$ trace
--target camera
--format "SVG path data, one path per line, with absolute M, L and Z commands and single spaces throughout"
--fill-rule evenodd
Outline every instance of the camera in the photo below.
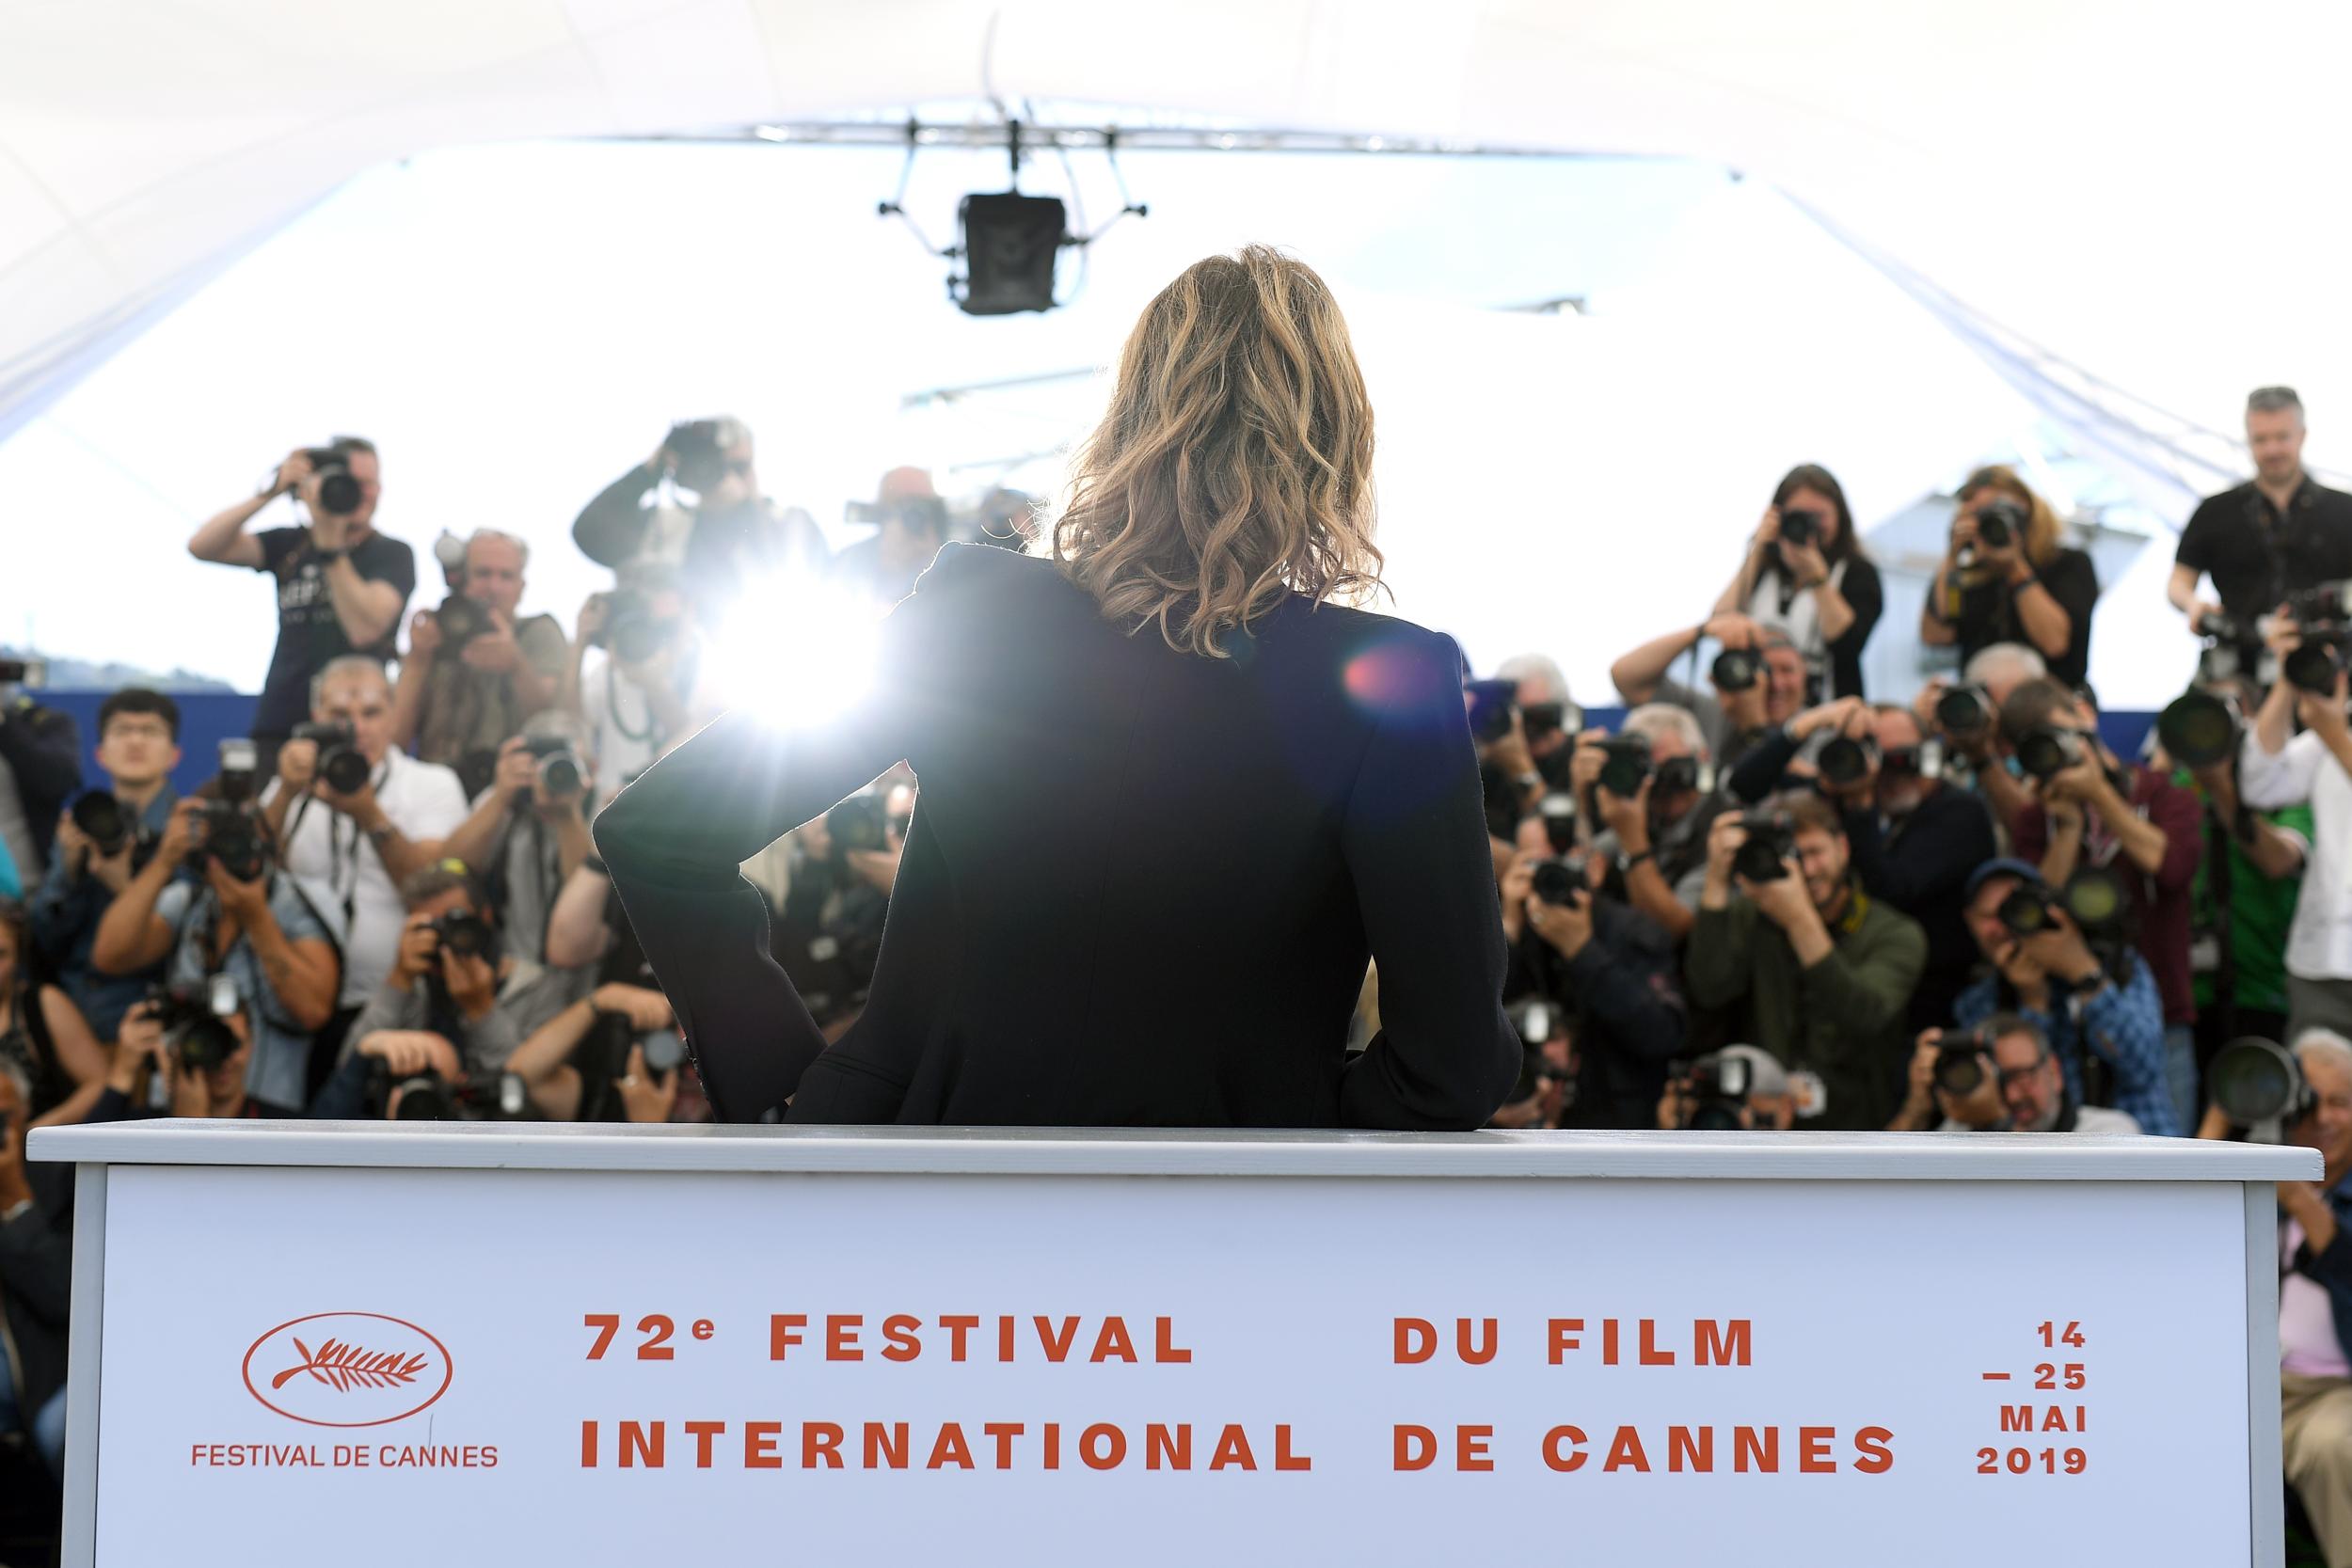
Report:
M 131 866 L 135 875 L 145 867 L 156 848 L 157 840 L 110 792 L 89 789 L 77 798 L 71 808 L 71 820 L 92 843 L 96 855 L 109 859 L 129 847 L 132 851 Z
M 1561 703 L 1524 704 L 1520 708 L 1523 732 L 1532 744 L 1552 734 L 1565 732 L 1572 738 L 1581 732 L 1582 725 L 1582 710 L 1572 704 Z
M 355 731 L 347 721 L 301 722 L 292 729 L 290 739 L 312 741 L 318 747 L 314 775 L 338 794 L 352 794 L 367 785 L 372 768 L 364 755 L 358 750 Z
M 1842 789 L 1861 783 L 1875 773 L 1881 760 L 1879 749 L 1874 740 L 1838 736 L 1826 742 L 1819 754 L 1817 766 L 1822 784 Z
M 435 612 L 435 621 L 442 639 L 438 652 L 445 657 L 456 657 L 469 641 L 493 630 L 493 623 L 487 610 L 476 600 L 463 594 L 451 593 Z
M 1944 692 L 1935 705 L 1935 716 L 1938 725 L 1956 736 L 1973 737 L 1992 732 L 1997 721 L 1997 711 L 1986 689 L 1977 685 L 1955 687 Z
M 2352 636 L 2344 627 L 2303 626 L 2301 643 L 2284 656 L 2280 664 L 2280 673 L 2292 687 L 2320 696 L 2333 696 L 2340 673 L 2345 669 L 2344 650 Z
M 2242 721 L 2235 702 L 2225 695 L 2193 689 L 2166 705 L 2156 720 L 2156 733 L 2166 752 L 2175 761 L 2193 769 L 2223 763 L 2238 752 L 2242 735 Z
M 347 453 L 334 447 L 303 450 L 303 454 L 310 462 L 318 480 L 318 504 L 321 511 L 339 515 L 354 514 L 359 509 L 362 498 L 361 485 L 351 471 Z
M 1717 654 L 1710 667 L 1711 681 L 1719 690 L 1727 693 L 1743 692 L 1753 689 L 1761 677 L 1764 662 L 1761 655 L 1752 648 L 1726 648 Z
M 1916 746 L 1904 746 L 1884 750 L 1878 758 L 1878 767 L 1882 775 L 1888 777 L 1918 777 L 1931 780 L 1941 777 L 1945 761 L 1944 749 L 1940 741 L 1931 736 Z
M 1939 1041 L 1933 1074 L 1934 1087 L 1953 1100 L 1963 1100 L 1979 1092 L 1989 1075 L 1993 1041 L 1981 1026 L 1963 1033 L 1945 1031 Z
M 266 830 L 250 804 L 219 800 L 206 802 L 197 814 L 199 834 L 186 863 L 199 879 L 211 862 L 217 862 L 231 879 L 247 882 L 259 879 L 269 866 L 269 842 Z
M 1577 807 L 1574 796 L 1566 792 L 1555 792 L 1546 795 L 1538 805 L 1537 813 L 1543 824 L 1548 844 L 1555 855 L 1565 855 L 1575 847 L 1577 837 Z
M 1561 908 L 1576 908 L 1587 895 L 1587 889 L 1578 868 L 1561 859 L 1543 861 L 1534 867 L 1531 889 L 1532 895 L 1549 905 Z
M 1623 800 L 1637 796 L 1651 773 L 1649 742 L 1641 736 L 1611 736 L 1598 744 L 1606 756 L 1597 779 L 1600 786 Z
M 2028 531 L 2029 518 L 2026 510 L 2014 500 L 2003 499 L 1985 503 L 1977 514 L 1977 535 L 1984 546 L 1996 549 L 2006 548 Z
M 607 607 L 604 624 L 588 638 L 589 645 L 608 648 L 620 662 L 641 664 L 657 656 L 676 635 L 680 626 L 676 619 L 658 617 L 649 596 L 636 590 L 621 590 L 600 595 Z
M 241 1000 L 236 980 L 227 974 L 214 974 L 198 982 L 181 982 L 152 989 L 148 997 L 167 1045 L 184 1068 L 203 1073 L 218 1067 L 235 1053 L 240 1041 L 226 1022 L 240 1011 Z
M 436 935 L 441 950 L 463 958 L 488 958 L 495 954 L 496 939 L 492 927 L 479 916 L 465 911 L 453 910 L 442 913 L 427 926 Z
M 673 423 L 663 442 L 675 460 L 675 475 L 678 484 L 698 494 L 714 487 L 725 469 L 720 420 L 699 420 Z
M 2248 1037 L 2230 1041 L 2215 1056 L 2208 1070 L 2214 1101 L 2233 1126 L 2249 1127 L 2275 1120 L 2294 1121 L 2311 1110 L 2317 1101 L 2292 1052 L 2270 1040 Z
M 45 685 L 48 662 L 44 659 L 0 658 L 0 686 L 18 685 L 38 689 Z
M 258 796 L 258 748 L 249 737 L 224 738 L 218 744 L 218 800 L 225 803 L 241 805 L 253 801 Z
M 580 794 L 584 787 L 585 776 L 578 755 L 567 737 L 556 736 L 525 737 L 525 751 L 537 759 L 536 775 L 540 790 L 551 799 L 567 799 Z
M 2222 611 L 2208 610 L 2200 615 L 2191 625 L 2195 635 L 2217 641 L 2237 643 L 2249 641 L 2247 629 L 2237 619 Z
M 1797 546 L 1815 545 L 1820 540 L 1825 515 L 1818 510 L 1806 508 L 1790 508 L 1780 511 L 1778 536 L 1783 543 Z
M 1682 1128 L 1693 1131 L 1733 1131 L 1742 1129 L 1746 1102 L 1754 1085 L 1751 1064 L 1742 1057 L 1720 1053 L 1700 1057 L 1691 1063 Z
M 400 1098 L 393 1120 L 518 1120 L 527 1118 L 531 1108 L 523 1079 L 509 1072 L 477 1073 L 453 1083 L 430 1071 L 401 1080 L 394 1087 Z
M 2101 867 L 2086 867 L 2076 872 L 2054 897 L 2047 886 L 2038 882 L 2022 884 L 2003 898 L 1996 911 L 2002 926 L 2017 938 L 2029 938 L 2054 928 L 2061 907 L 2093 945 L 2109 944 L 2122 937 L 2130 906 L 2125 886 L 2113 871 Z
M 2017 742 L 2016 756 L 2023 770 L 2034 779 L 2045 782 L 2084 761 L 2090 753 L 2082 736 L 2072 729 L 2045 726 L 2029 732 Z
M 1793 832 L 1788 818 L 1774 811 L 1750 811 L 1741 819 L 1747 837 L 1733 851 L 1732 867 L 1735 875 L 1753 883 L 1779 879 L 1787 875 L 1786 861 L 1794 855 Z

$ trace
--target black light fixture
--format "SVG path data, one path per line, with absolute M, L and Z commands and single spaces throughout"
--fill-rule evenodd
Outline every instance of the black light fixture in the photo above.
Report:
M 960 308 L 975 316 L 1049 310 L 1055 306 L 1056 261 L 1060 247 L 1068 242 L 1065 205 L 1059 198 L 1007 193 L 967 195 L 958 208 L 965 272 Z

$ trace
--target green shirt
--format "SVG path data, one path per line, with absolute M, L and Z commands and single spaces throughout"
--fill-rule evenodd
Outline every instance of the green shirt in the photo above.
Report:
M 2237 1006 L 2258 1011 L 2287 1012 L 2284 953 L 2301 883 L 2300 874 L 2285 879 L 2271 879 L 2256 867 L 2234 837 L 2229 843 L 2231 946 L 2235 968 L 2234 996 Z M 2199 862 L 2192 887 L 2192 929 L 2201 936 L 2215 930 L 2218 923 L 2208 883 L 2212 867 L 2211 836 L 2215 824 L 2210 815 L 2204 818 L 2206 847 Z M 2308 848 L 2313 831 L 2312 810 L 2307 802 L 2256 815 L 2264 822 L 2298 839 Z M 2193 997 L 2201 1011 L 2214 1002 L 2216 974 L 2207 967 L 2193 973 Z M 2206 798 L 2187 770 L 2176 768 L 2171 782 L 2197 794 L 2201 803 Z

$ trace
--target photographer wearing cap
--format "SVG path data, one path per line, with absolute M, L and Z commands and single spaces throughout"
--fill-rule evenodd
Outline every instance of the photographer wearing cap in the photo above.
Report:
M 714 662 L 674 569 L 654 565 L 625 572 L 619 590 L 592 595 L 581 609 L 559 705 L 587 729 L 598 776 L 585 812 L 590 817 L 633 779 L 718 715 L 721 708 Z
M 1967 889 L 1969 928 L 1991 970 L 1961 993 L 1953 1016 L 1962 1028 L 1974 1028 L 1997 1012 L 2019 1013 L 2040 1029 L 2059 1061 L 2067 1091 L 2078 1104 L 2110 1103 L 2152 1135 L 2178 1135 L 2183 1130 L 2168 1083 L 2165 1031 L 2157 987 L 2145 958 L 2120 942 L 2097 953 L 2034 864 L 2020 858 L 1993 859 L 1975 872 Z M 2087 1094 L 2087 1078 L 2094 1062 L 2103 1070 L 2108 1092 Z
M 1930 1029 L 1920 1034 L 1910 1068 L 1908 1098 L 1888 1130 L 1987 1131 L 2134 1135 L 2142 1131 L 2128 1114 L 2110 1108 L 2080 1105 L 2067 1087 L 2058 1058 L 2042 1030 L 2032 1021 L 2013 1013 L 1998 1013 L 1969 1031 Z
M 1575 795 L 1606 828 L 1593 839 L 1593 848 L 1605 859 L 1627 901 L 1680 942 L 1694 925 L 1707 866 L 1708 830 L 1729 804 L 1713 784 L 1709 756 L 1696 720 L 1686 710 L 1661 703 L 1647 705 L 1626 715 L 1622 736 L 1577 746 L 1570 771 Z
M 1757 1044 L 1791 1070 L 1800 1116 L 1814 1129 L 1883 1129 L 1899 1101 L 1905 1009 L 1926 961 L 1926 940 L 1915 921 L 1867 895 L 1852 876 L 1850 848 L 1837 813 L 1823 800 L 1799 797 L 1772 821 L 1726 814 L 1709 833 L 1703 895 L 1684 961 L 1689 998 L 1698 1007 L 1735 1008 L 1732 1036 Z
M 346 1058 L 379 1032 L 423 1032 L 441 1036 L 458 1049 L 463 1073 L 492 1071 L 503 1068 L 524 1037 L 567 1005 L 575 992 L 569 975 L 500 954 L 497 911 L 489 897 L 457 862 L 446 861 L 405 879 L 400 891 L 406 910 L 396 962 L 347 1031 Z
M 2286 948 L 2289 1032 L 2296 1037 L 2313 1027 L 2352 1035 L 2352 727 L 2346 726 L 2347 682 L 2337 659 L 2333 690 L 2324 694 L 2284 677 L 2273 685 L 2241 747 L 2239 787 L 2246 804 L 2261 811 L 2309 801 L 2312 816 L 2311 848 Z M 2283 660 L 2303 647 L 2302 632 L 2292 617 L 2281 612 L 2267 628 L 2268 646 Z
M 1659 1131 L 1788 1131 L 1794 1124 L 1797 1112 L 1790 1074 L 1771 1055 L 1756 1046 L 1734 1044 L 1690 1063 L 1688 1069 L 1670 1078 L 1655 1111 L 1655 1125 Z
M 191 799 L 175 806 L 153 857 L 107 909 L 92 946 L 92 962 L 101 973 L 125 975 L 164 964 L 166 984 L 185 991 L 204 988 L 216 976 L 230 981 L 250 1054 L 239 1085 L 273 1116 L 299 1116 L 308 1102 L 313 1037 L 333 1018 L 342 976 L 341 906 L 326 887 L 309 885 L 278 864 L 263 820 L 249 806 Z
M 530 548 L 524 541 L 498 531 L 482 528 L 467 541 L 460 578 L 438 610 L 420 610 L 411 617 L 409 647 L 394 691 L 392 744 L 425 761 L 461 769 L 472 758 L 487 759 L 532 717 L 556 702 L 570 652 L 559 622 L 550 614 L 517 618 Z
M 584 810 L 595 778 L 577 738 L 578 724 L 567 715 L 552 713 L 536 717 L 500 751 L 491 784 L 476 798 L 469 816 L 444 841 L 443 854 L 478 870 L 484 890 L 501 912 L 501 952 L 520 964 L 545 965 L 547 930 L 564 880 L 594 854 Z
M 2301 463 L 2306 432 L 2303 405 L 2292 387 L 2265 387 L 2249 393 L 2245 417 L 2248 445 L 2257 471 L 2252 480 L 2201 500 L 2180 535 L 2167 596 L 2201 636 L 2217 614 L 2241 630 L 2241 642 L 2250 644 L 2258 620 L 2291 594 L 2352 578 L 2352 497 L 2312 480 Z M 2209 574 L 2218 603 L 2198 596 L 2201 580 Z
M 2037 495 L 2009 467 L 1988 466 L 1974 472 L 1962 484 L 1945 558 L 1922 604 L 1920 641 L 1931 646 L 1959 645 L 1963 664 L 1991 644 L 2015 642 L 2030 646 L 2046 660 L 2051 675 L 2072 686 L 2086 680 L 2091 619 L 2100 590 L 2089 554 L 2061 545 L 2061 523 L 2048 501 Z
M 947 515 L 927 471 L 903 466 L 882 475 L 874 503 L 851 503 L 846 511 L 850 523 L 875 527 L 875 534 L 843 549 L 833 562 L 833 576 L 838 581 L 881 610 L 903 600 L 947 540 Z
M 2000 722 L 2015 752 L 2033 801 L 2011 823 L 2011 849 L 2018 858 L 2037 863 L 2049 886 L 2062 889 L 2081 867 L 2114 873 L 2126 900 L 2119 918 L 2137 930 L 2137 944 L 2153 974 L 2164 1011 L 2166 1059 L 2176 1126 L 2187 1127 L 2196 1115 L 2195 1016 L 2189 953 L 2194 878 L 2201 859 L 2202 813 L 2195 797 L 2147 765 L 2123 765 L 2099 738 L 2096 711 L 2083 695 L 2050 678 L 2020 685 L 2003 705 Z
M 1877 569 L 1861 552 L 1843 488 L 1826 468 L 1809 463 L 1791 469 L 1778 484 L 1738 572 L 1714 607 L 1714 614 L 1740 613 L 1785 633 L 1806 661 L 1813 695 L 1863 696 L 1861 654 L 1883 610 L 1883 590 Z
M 817 575 L 825 571 L 831 557 L 820 531 L 805 513 L 781 510 L 760 493 L 751 431 L 738 419 L 723 417 L 675 423 L 651 456 L 610 485 L 583 508 L 573 527 L 573 539 L 588 558 L 623 575 L 631 567 L 659 563 L 675 569 L 697 620 L 714 626 L 753 579 L 780 573 Z
M 1558 1038 L 1565 1046 L 1564 1076 L 1569 1091 L 1550 1124 L 1563 1128 L 1645 1128 L 1664 1085 L 1666 1063 L 1683 1050 L 1689 1020 L 1679 990 L 1675 942 L 1661 927 L 1603 891 L 1607 863 L 1595 856 L 1520 853 L 1501 883 L 1503 933 L 1511 950 L 1502 998 L 1528 1048 L 1541 1050 Z
M 1629 708 L 1659 701 L 1690 711 L 1697 721 L 1710 753 L 1725 768 L 1735 767 L 1772 726 L 1786 722 L 1804 708 L 1808 685 L 1804 658 L 1782 630 L 1762 626 L 1744 614 L 1724 612 L 1692 630 L 1669 632 L 1621 657 L 1611 668 L 1612 682 Z M 1669 673 L 1675 661 L 1688 656 L 1695 666 L 1700 643 L 1712 640 L 1720 648 L 1708 668 L 1711 693 L 1676 680 Z
M 405 913 L 398 889 L 402 880 L 442 858 L 441 842 L 468 815 L 462 788 L 451 768 L 412 759 L 391 744 L 391 691 L 378 664 L 356 655 L 331 662 L 313 681 L 312 724 L 300 727 L 279 751 L 276 776 L 262 794 L 262 809 L 289 872 L 326 886 L 346 929 L 339 1015 L 321 1034 L 325 1050 L 312 1069 L 323 1073 L 340 1053 L 344 1032 L 395 962 Z
M 277 579 L 280 634 L 251 724 L 266 768 L 275 750 L 307 716 L 313 678 L 333 659 L 361 652 L 389 659 L 403 610 L 416 584 L 415 558 L 407 544 L 377 533 L 373 521 L 381 491 L 379 457 L 372 442 L 345 435 L 318 449 L 300 449 L 290 454 L 254 495 L 225 509 L 202 525 L 189 540 L 188 551 L 195 559 L 269 573 Z M 308 512 L 308 524 L 248 534 L 244 531 L 257 514 L 281 493 L 295 496 Z
M 114 1039 L 127 1007 L 144 996 L 151 975 L 108 976 L 96 972 L 90 961 L 91 947 L 106 907 L 151 855 L 177 799 L 167 778 L 180 760 L 178 706 L 167 694 L 128 687 L 108 696 L 99 709 L 100 736 L 94 758 L 107 779 L 107 788 L 86 791 L 59 819 L 50 873 L 27 903 L 35 948 L 102 1040 Z

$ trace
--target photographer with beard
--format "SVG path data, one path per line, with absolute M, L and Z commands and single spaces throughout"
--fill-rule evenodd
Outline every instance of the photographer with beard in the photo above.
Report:
M 393 744 L 424 761 L 448 766 L 465 775 L 475 767 L 486 773 L 493 753 L 532 716 L 550 707 L 558 698 L 569 651 L 561 625 L 552 614 L 517 617 L 530 549 L 524 540 L 485 528 L 466 541 L 464 563 L 452 594 L 438 610 L 420 610 L 411 617 L 409 648 L 393 691 Z
M 2032 1021 L 2013 1013 L 1995 1013 L 1972 1031 L 1927 1030 L 1920 1035 L 1910 1069 L 1909 1095 L 1888 1131 L 2003 1131 L 2136 1136 L 2141 1130 L 2129 1115 L 2110 1108 L 2080 1105 L 2067 1086 L 2064 1074 L 2045 1035 Z M 1974 1071 L 1940 1071 L 1947 1048 L 1969 1050 Z
M 2053 508 L 2008 467 L 1987 467 L 1970 474 L 1962 485 L 1946 555 L 1922 606 L 1920 640 L 1931 646 L 1959 645 L 1963 664 L 1987 646 L 2006 642 L 2022 642 L 2042 655 L 2053 677 L 2070 686 L 2086 681 L 2092 615 L 2100 590 L 2089 554 L 2061 545 L 2061 526 Z
M 1772 727 L 1786 722 L 1804 706 L 1808 673 L 1803 657 L 1780 629 L 1761 626 L 1742 613 L 1718 614 L 1695 630 L 1670 632 L 1621 657 L 1611 668 L 1612 682 L 1629 707 L 1660 702 L 1689 710 L 1698 721 L 1709 752 L 1725 768 L 1735 768 Z M 1699 644 L 1711 639 L 1720 649 L 1708 667 L 1711 694 L 1671 678 L 1674 662 L 1689 655 L 1694 661 Z
M 1511 952 L 1502 998 L 1527 1037 L 1529 1017 L 1541 1017 L 1555 1026 L 1527 1044 L 1540 1048 L 1564 1032 L 1570 1093 L 1551 1124 L 1562 1128 L 1646 1128 L 1665 1084 L 1667 1063 L 1683 1050 L 1688 1016 L 1679 990 L 1674 941 L 1661 927 L 1603 891 L 1607 863 L 1596 857 L 1553 858 L 1538 850 L 1520 853 L 1501 883 L 1503 931 Z
M 1782 811 L 1788 852 L 1774 858 L 1740 851 L 1757 830 L 1742 816 L 1722 816 L 1709 832 L 1703 897 L 1685 957 L 1686 992 L 1697 1007 L 1736 1008 L 1731 1037 L 1757 1044 L 1791 1071 L 1800 1115 L 1811 1129 L 1882 1130 L 1899 1102 L 1906 1008 L 1926 962 L 1927 940 L 1915 921 L 1868 895 L 1852 874 L 1850 849 L 1838 814 L 1823 800 L 1799 797 Z
M 1709 754 L 1695 719 L 1683 708 L 1652 703 L 1627 714 L 1620 739 L 1578 745 L 1570 769 L 1575 795 L 1605 827 L 1592 841 L 1629 904 L 1681 942 L 1696 922 L 1708 857 L 1708 832 L 1729 803 L 1712 787 Z M 1639 786 L 1624 795 L 1608 784 L 1613 757 L 1639 758 Z
M 197 560 L 268 572 L 277 579 L 280 634 L 251 724 L 264 771 L 274 765 L 276 750 L 309 715 L 311 681 L 333 659 L 361 652 L 385 660 L 392 657 L 399 618 L 417 580 L 413 552 L 406 544 L 377 532 L 373 522 L 381 492 L 379 457 L 372 442 L 343 435 L 325 448 L 298 450 L 288 456 L 256 494 L 215 514 L 188 540 L 188 551 Z M 294 495 L 308 512 L 308 525 L 248 534 L 244 530 L 278 495 Z
M 1861 654 L 1883 611 L 1883 588 L 1877 569 L 1861 551 L 1842 486 L 1825 467 L 1808 463 L 1791 469 L 1778 483 L 1737 574 L 1714 606 L 1714 614 L 1744 613 L 1760 626 L 1783 631 L 1806 660 L 1810 699 L 1863 695 Z
M 785 574 L 813 578 L 825 572 L 832 555 L 816 525 L 804 513 L 782 510 L 760 494 L 751 431 L 732 416 L 675 424 L 651 456 L 610 485 L 584 507 L 573 526 L 574 540 L 588 558 L 617 572 L 649 562 L 674 567 L 699 623 L 714 628 L 751 580 Z M 690 513 L 672 503 L 672 486 L 695 497 Z

